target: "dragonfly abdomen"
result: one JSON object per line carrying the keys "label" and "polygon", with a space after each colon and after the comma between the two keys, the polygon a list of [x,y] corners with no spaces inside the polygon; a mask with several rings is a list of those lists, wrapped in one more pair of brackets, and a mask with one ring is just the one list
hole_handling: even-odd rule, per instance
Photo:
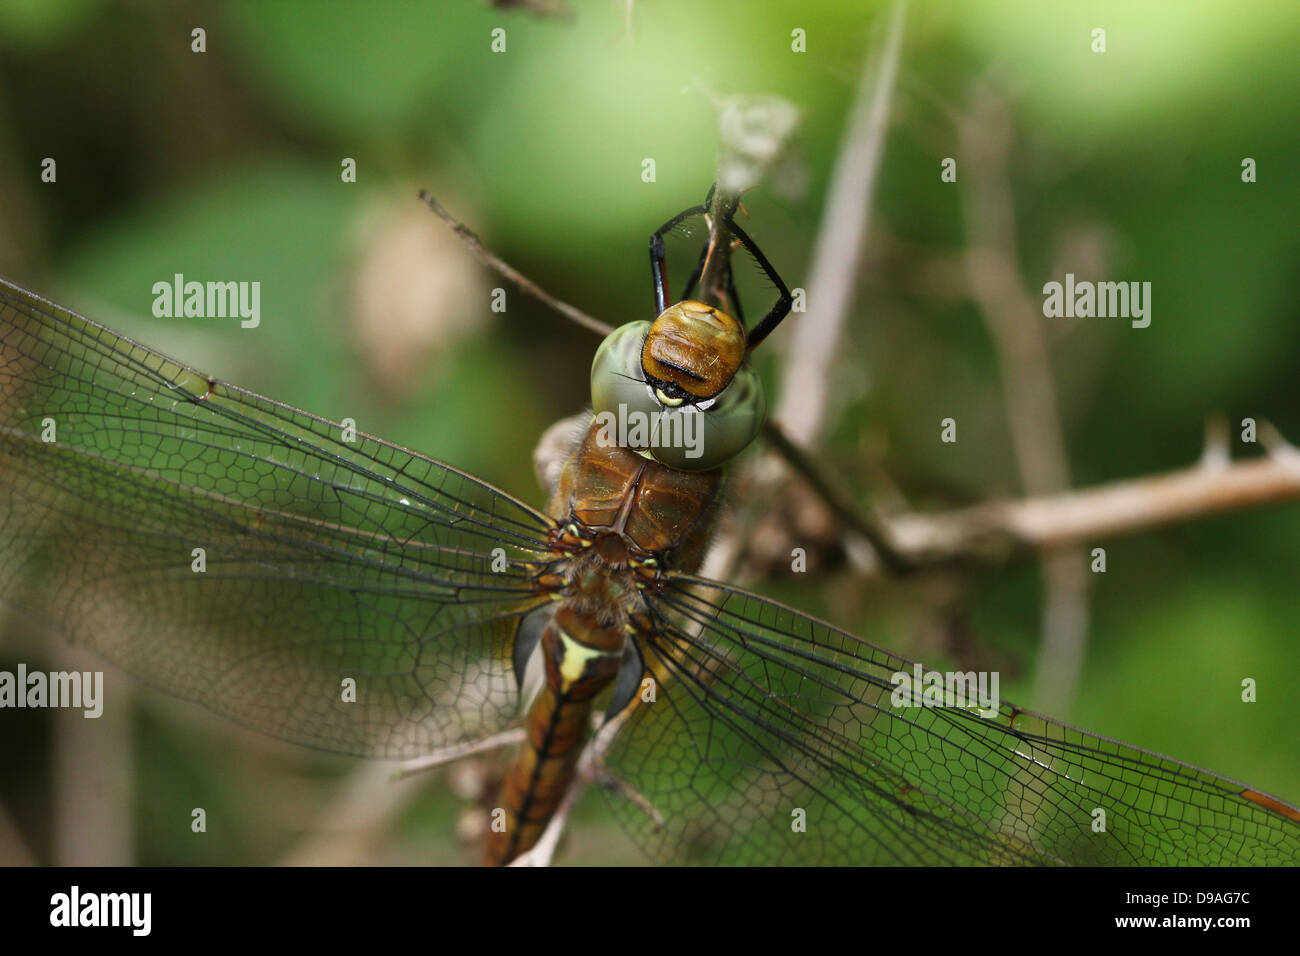
{"label": "dragonfly abdomen", "polygon": [[503,782],[501,794],[502,825],[492,827],[486,846],[484,862],[494,865],[506,864],[535,845],[572,781],[581,750],[590,728],[593,699],[613,681],[622,663],[627,635],[623,625],[602,626],[591,613],[582,611],[573,600],[564,601],[540,637],[546,680],[531,706],[526,721],[526,739]]}
{"label": "dragonfly abdomen", "polygon": [[[598,425],[591,423],[566,462],[553,491],[550,512],[565,532],[562,540],[573,560],[567,571],[565,594],[540,639],[546,678],[526,717],[527,738],[504,780],[499,805],[505,818],[490,830],[484,862],[505,865],[536,844],[571,783],[590,725],[594,699],[627,667],[632,678],[641,676],[641,656],[624,657],[629,643],[628,615],[639,602],[634,564],[673,548],[676,567],[693,571],[702,555],[720,489],[721,471],[677,472],[621,446],[602,444]],[[619,710],[620,695],[616,690],[612,707]]]}

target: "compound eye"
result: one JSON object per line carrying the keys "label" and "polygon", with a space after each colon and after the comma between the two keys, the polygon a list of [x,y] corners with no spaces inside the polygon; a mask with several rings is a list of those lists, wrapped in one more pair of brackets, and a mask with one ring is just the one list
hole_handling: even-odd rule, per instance
{"label": "compound eye", "polygon": [[647,390],[651,391],[648,398],[656,410],[664,404],[656,399],[641,367],[641,349],[651,326],[651,322],[639,321],[624,325],[616,329],[603,340],[594,357],[591,372],[591,392],[593,405],[596,411],[617,411],[620,405],[633,405],[639,409],[647,406]]}
{"label": "compound eye", "polygon": [[689,440],[690,431],[684,428],[688,441],[681,443],[666,443],[661,447],[651,448],[655,460],[670,467],[690,471],[720,467],[745,449],[758,434],[766,415],[765,396],[760,379],[752,369],[746,366],[737,371],[727,386],[714,399],[688,407],[681,413],[698,416],[698,440]]}

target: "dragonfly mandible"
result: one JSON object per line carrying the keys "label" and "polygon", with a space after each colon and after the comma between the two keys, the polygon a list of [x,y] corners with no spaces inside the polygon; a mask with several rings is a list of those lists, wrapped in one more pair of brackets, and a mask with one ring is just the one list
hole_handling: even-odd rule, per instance
{"label": "dragonfly mandible", "polygon": [[[680,301],[669,303],[662,237],[699,206],[670,219],[650,240],[656,318],[617,329],[596,351],[592,410],[543,512],[452,466],[203,374],[13,284],[0,280],[0,596],[151,684],[274,737],[343,754],[404,760],[479,740],[523,723],[526,739],[506,777],[485,861],[507,863],[533,845],[572,780],[581,747],[599,724],[601,768],[638,796],[610,795],[613,812],[651,858],[665,862],[811,864],[1268,864],[1300,862],[1300,810],[1212,772],[1068,726],[1000,700],[990,716],[965,703],[898,707],[893,677],[913,664],[853,634],[757,594],[696,575],[723,488],[721,467],[753,439],[763,418],[763,392],[746,359],[789,310],[789,291],[753,241],[733,222],[731,230],[779,289],[778,303],[747,332],[728,269],[723,308],[689,298],[709,255],[707,245]],[[595,416],[622,407],[672,427],[702,426],[701,454],[681,440],[609,439]],[[529,663],[542,662],[541,688],[527,698]]]}

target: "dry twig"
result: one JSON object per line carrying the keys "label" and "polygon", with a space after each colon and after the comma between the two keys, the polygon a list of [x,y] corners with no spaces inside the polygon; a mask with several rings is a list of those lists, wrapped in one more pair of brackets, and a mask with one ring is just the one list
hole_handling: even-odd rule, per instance
{"label": "dry twig", "polygon": [[895,546],[912,561],[930,564],[980,556],[997,560],[1082,544],[1220,513],[1300,499],[1300,453],[1277,437],[1266,457],[1225,463],[1199,464],[1169,473],[1132,479],[1064,493],[1006,501],[993,501],[946,513],[927,515],[912,514],[894,517],[888,524]]}
{"label": "dry twig", "polygon": [[612,331],[613,327],[569,304],[551,295],[484,247],[476,233],[454,217],[427,191],[421,190],[418,197],[427,207],[449,225],[458,236],[463,239],[474,253],[485,263],[523,291],[577,324],[604,336]]}
{"label": "dry twig", "polygon": [[774,415],[793,444],[806,448],[815,447],[825,418],[830,377],[826,374],[842,345],[843,329],[854,290],[881,162],[901,50],[907,0],[894,0],[881,48],[868,59],[833,173],[816,242],[808,283],[809,312],[794,323],[781,380],[782,390]]}

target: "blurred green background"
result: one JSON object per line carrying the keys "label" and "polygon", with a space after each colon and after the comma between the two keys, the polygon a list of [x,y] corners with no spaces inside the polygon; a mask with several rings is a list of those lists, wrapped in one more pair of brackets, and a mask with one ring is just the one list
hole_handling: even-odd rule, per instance
{"label": "blurred green background", "polygon": [[[221,378],[429,453],[541,505],[530,454],[542,429],[583,406],[595,338],[510,290],[505,314],[490,312],[490,289],[499,285],[414,198],[424,185],[503,257],[556,294],[613,323],[652,317],[645,240],[659,222],[702,197],[716,164],[716,120],[705,92],[779,94],[802,111],[795,155],[804,177],[748,195],[749,229],[791,286],[804,286],[838,143],[883,6],[863,3],[576,2],[569,20],[492,10],[480,2],[28,2],[0,4],[0,273]],[[1300,441],[1297,188],[1300,6],[1274,2],[915,3],[910,11],[876,207],[845,344],[830,374],[834,398],[823,460],[866,502],[882,469],[917,508],[938,510],[1020,492],[993,342],[956,264],[968,244],[957,126],[976,86],[993,90],[1011,114],[1010,178],[1024,289],[1039,304],[1042,283],[1073,273],[1153,283],[1152,326],[1139,331],[1116,319],[1045,320],[1074,484],[1086,485],[1182,467],[1199,456],[1206,416],[1226,413],[1237,457],[1260,453],[1236,440],[1243,416],[1269,420]],[[1299,508],[1284,504],[1107,542],[1108,572],[1092,579],[1090,640],[1078,698],[1065,712],[1030,695],[1043,604],[1037,563],[891,584],[831,563],[806,581],[758,580],[753,584],[928,664],[998,667],[1004,696],[1073,722],[1300,800]],[[472,782],[435,774],[348,855],[310,857],[358,767],[241,735],[184,705],[140,692],[129,728],[62,726],[46,712],[16,716],[0,745],[3,862],[259,863],[301,858],[423,863],[474,861]],[[174,275],[261,281],[262,325],[245,331],[233,320],[152,319],[152,284]],[[593,793],[584,802],[562,859],[572,862],[639,861]],[[53,659],[9,630],[0,665]],[[758,363],[775,387],[786,327]],[[938,442],[938,420],[955,414],[961,423],[957,445]],[[63,732],[126,734],[125,740],[59,743]],[[208,808],[207,836],[190,833],[190,808]],[[958,156],[959,182],[941,183],[939,162]],[[1259,702],[1240,703],[1242,678],[1259,681]],[[1257,160],[1258,183],[1241,183],[1241,159]],[[1090,52],[1092,28],[1107,29],[1107,53]],[[190,52],[192,28],[205,28],[207,53]],[[78,812],[103,824],[73,839]],[[43,158],[57,160],[57,183],[40,181]],[[793,28],[807,31],[807,53],[791,52]],[[507,29],[506,53],[489,49],[495,27]],[[356,160],[357,183],[341,182],[343,159]],[[657,181],[641,181],[643,158],[656,159]],[[70,765],[68,746],[99,756]]]}

